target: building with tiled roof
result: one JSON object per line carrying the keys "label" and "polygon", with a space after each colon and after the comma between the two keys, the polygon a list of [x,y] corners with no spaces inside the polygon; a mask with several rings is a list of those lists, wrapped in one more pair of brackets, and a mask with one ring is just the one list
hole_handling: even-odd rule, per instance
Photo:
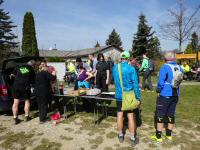
{"label": "building with tiled roof", "polygon": [[77,50],[69,51],[53,49],[54,50],[41,50],[39,51],[39,55],[42,57],[48,58],[55,57],[59,58],[63,58],[67,60],[69,60],[76,61],[74,60],[78,57],[81,57],[83,61],[88,59],[88,55],[91,54],[98,55],[98,53],[103,53],[105,57],[106,58],[110,57],[114,60],[117,60],[119,58],[120,54],[123,50],[114,46],[101,46],[96,48],[92,48]]}

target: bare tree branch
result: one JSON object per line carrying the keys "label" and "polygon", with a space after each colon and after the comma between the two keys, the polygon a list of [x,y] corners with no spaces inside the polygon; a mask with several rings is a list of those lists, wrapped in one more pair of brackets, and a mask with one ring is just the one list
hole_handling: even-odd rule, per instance
{"label": "bare tree branch", "polygon": [[184,0],[178,0],[178,5],[179,9],[175,8],[168,9],[169,15],[174,19],[169,22],[162,25],[160,25],[161,33],[164,39],[179,41],[179,49],[181,52],[182,43],[189,39],[193,31],[198,31],[200,26],[200,17],[197,18],[196,16],[197,16],[200,9],[200,4],[198,4],[198,6],[190,15],[186,15],[186,9],[184,6]]}

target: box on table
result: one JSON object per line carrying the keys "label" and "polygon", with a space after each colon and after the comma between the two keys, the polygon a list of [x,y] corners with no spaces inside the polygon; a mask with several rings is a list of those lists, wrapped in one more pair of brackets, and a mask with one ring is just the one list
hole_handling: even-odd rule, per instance
{"label": "box on table", "polygon": [[87,89],[78,89],[80,90],[75,90],[69,91],[67,95],[72,96],[81,96],[86,95],[86,93]]}

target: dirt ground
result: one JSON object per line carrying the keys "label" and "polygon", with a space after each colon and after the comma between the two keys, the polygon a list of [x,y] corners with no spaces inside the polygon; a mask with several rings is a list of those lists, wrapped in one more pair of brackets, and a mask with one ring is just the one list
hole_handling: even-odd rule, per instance
{"label": "dirt ground", "polygon": [[[124,143],[119,143],[117,138],[116,121],[116,117],[108,117],[103,120],[99,125],[94,125],[92,114],[86,113],[78,113],[56,125],[49,122],[43,124],[39,124],[38,116],[27,123],[23,121],[17,125],[12,125],[12,116],[0,115],[0,150],[8,149],[13,150],[87,150],[91,149],[106,150],[127,150],[131,149],[142,150],[156,149],[171,150],[196,150],[200,149],[200,125],[196,125],[188,122],[182,122],[183,126],[177,126],[177,130],[174,135],[174,139],[172,142],[165,140],[163,144],[158,144],[150,141],[148,137],[154,133],[153,123],[152,126],[143,122],[142,126],[138,130],[139,144],[133,147],[130,143],[130,137],[129,132],[127,129]],[[18,118],[23,119],[23,115]]]}

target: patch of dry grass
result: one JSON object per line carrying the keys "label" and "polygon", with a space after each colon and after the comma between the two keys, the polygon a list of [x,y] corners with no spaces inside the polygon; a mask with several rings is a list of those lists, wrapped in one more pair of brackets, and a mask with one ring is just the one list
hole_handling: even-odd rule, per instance
{"label": "patch of dry grass", "polygon": [[105,147],[104,150],[113,150],[113,148],[111,147]]}
{"label": "patch of dry grass", "polygon": [[37,136],[41,136],[45,134],[43,133],[38,133]]}
{"label": "patch of dry grass", "polygon": [[110,132],[106,135],[107,138],[112,139],[116,138],[117,134],[118,133],[112,131]]}
{"label": "patch of dry grass", "polygon": [[98,145],[93,145],[89,148],[93,149],[97,149],[98,147]]}
{"label": "patch of dry grass", "polygon": [[20,149],[24,149],[26,145],[31,145],[33,141],[32,137],[35,135],[32,133],[29,134],[24,132],[15,133],[9,132],[11,133],[8,133],[0,137],[0,138],[3,142],[0,144],[0,148],[1,147],[5,149],[16,149],[16,148]]}
{"label": "patch of dry grass", "polygon": [[73,130],[75,129],[68,128],[63,129],[65,130],[69,132],[75,131]]}
{"label": "patch of dry grass", "polygon": [[5,132],[7,128],[2,126],[1,124],[0,127],[0,133],[1,133]]}
{"label": "patch of dry grass", "polygon": [[62,135],[61,134],[60,139],[70,141],[74,139],[71,137],[69,137]]}
{"label": "patch of dry grass", "polygon": [[119,147],[115,149],[117,150],[133,150],[134,148],[130,146],[126,146],[128,147]]}
{"label": "patch of dry grass", "polygon": [[99,145],[103,143],[103,139],[102,136],[99,136],[94,139],[89,139],[89,143],[92,144]]}
{"label": "patch of dry grass", "polygon": [[42,139],[41,144],[42,145],[39,145],[32,150],[60,150],[60,149],[62,145],[60,143],[52,142],[47,139]]}

